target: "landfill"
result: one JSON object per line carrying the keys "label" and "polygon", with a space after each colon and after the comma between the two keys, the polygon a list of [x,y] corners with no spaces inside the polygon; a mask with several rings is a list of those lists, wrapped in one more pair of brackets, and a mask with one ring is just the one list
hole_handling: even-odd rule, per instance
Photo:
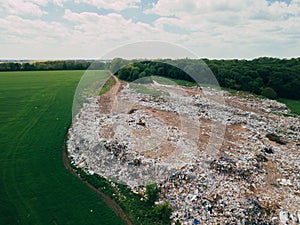
{"label": "landfill", "polygon": [[258,98],[249,94],[232,94],[226,91],[208,88],[172,86],[156,84],[142,84],[148,88],[160,90],[159,95],[140,92],[125,83],[115,97],[110,113],[102,113],[100,105],[101,96],[90,97],[76,116],[68,133],[68,151],[71,163],[91,174],[95,173],[113,181],[127,184],[133,191],[144,194],[146,184],[155,181],[160,189],[160,197],[156,203],[168,201],[174,210],[171,217],[173,225],[177,221],[184,224],[300,224],[300,117],[290,113],[285,104],[272,100]]}

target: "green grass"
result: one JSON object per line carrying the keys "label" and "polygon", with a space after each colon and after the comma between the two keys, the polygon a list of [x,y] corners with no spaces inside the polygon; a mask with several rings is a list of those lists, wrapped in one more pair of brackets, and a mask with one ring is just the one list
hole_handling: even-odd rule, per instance
{"label": "green grass", "polygon": [[99,95],[102,95],[109,91],[113,85],[117,84],[116,83],[115,78],[114,80],[111,76],[106,82],[101,89],[99,93]]}
{"label": "green grass", "polygon": [[0,225],[16,224],[37,225],[57,224],[70,225],[95,224],[99,225],[112,224],[123,224],[119,218],[110,210],[98,196],[64,167],[62,160],[62,147],[65,133],[71,120],[71,109],[74,92],[83,71],[47,71],[43,72],[6,72],[0,73],[0,173]]}
{"label": "green grass", "polygon": [[117,202],[119,206],[121,206],[126,214],[133,224],[138,225],[142,224],[145,225],[170,225],[169,217],[162,219],[160,215],[155,214],[156,207],[153,203],[150,203],[144,200],[141,200],[141,198],[145,197],[137,193],[133,193],[127,185],[114,183],[114,188],[109,181],[100,176],[96,174],[92,175],[85,173],[82,169],[73,167],[79,175],[80,174],[81,178],[87,181],[95,187],[100,190],[106,195],[109,196]]}
{"label": "green grass", "polygon": [[192,82],[183,80],[172,79],[177,85],[189,87],[199,86],[196,82]]}
{"label": "green grass", "polygon": [[96,96],[100,90],[101,89],[105,86],[105,83],[108,79],[109,81],[110,76],[108,71],[100,70],[87,70],[82,77],[76,91],[78,92],[79,90],[83,92],[85,95],[90,96]]}
{"label": "green grass", "polygon": [[156,89],[158,88],[153,88],[145,84],[142,84],[130,83],[130,88],[135,90],[138,93],[154,96],[152,97],[159,97],[168,96],[171,95],[167,92],[162,90]]}
{"label": "green grass", "polygon": [[291,111],[293,113],[300,115],[300,100],[296,100],[284,99],[279,99],[278,101],[283,103],[287,105],[287,106]]}
{"label": "green grass", "polygon": [[75,93],[76,98],[74,99],[72,112],[73,116],[77,114],[81,108],[83,104],[88,102],[87,98],[89,97],[98,95],[100,91],[104,88],[106,82],[109,78],[110,76],[109,72],[101,70],[87,70],[82,77],[76,89],[76,95]]}
{"label": "green grass", "polygon": [[152,79],[161,84],[168,85],[176,85],[176,84],[181,86],[192,87],[197,86],[197,83],[195,82],[191,82],[189,81],[176,79],[163,77],[161,76],[152,76],[151,75]]}

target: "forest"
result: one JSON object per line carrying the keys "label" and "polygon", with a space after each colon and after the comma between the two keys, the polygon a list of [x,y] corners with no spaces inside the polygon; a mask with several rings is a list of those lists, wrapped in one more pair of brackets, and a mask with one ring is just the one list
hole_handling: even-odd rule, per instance
{"label": "forest", "polygon": [[127,65],[115,73],[121,80],[133,81],[140,78],[153,75],[164,76],[169,78],[189,81],[194,82],[196,81],[202,85],[216,84],[212,78],[215,77],[221,87],[240,91],[244,91],[264,96],[271,99],[282,98],[293,99],[297,100],[300,99],[300,58],[290,59],[267,58],[265,57],[252,60],[210,60],[206,59],[198,60],[187,59],[169,60],[139,61],[141,62],[131,61],[129,62],[122,59],[114,59],[110,65],[112,72],[123,65]]}
{"label": "forest", "polygon": [[243,60],[234,59],[230,60],[204,59],[178,59],[174,60],[170,59],[146,60],[127,60],[119,58],[115,58],[110,62],[75,60],[47,61],[43,61],[20,63],[0,63],[0,71],[28,71],[51,70],[77,70],[96,69],[98,70],[109,69],[114,73],[122,80],[131,81],[148,76],[154,75],[167,77],[167,78],[183,80],[192,82],[196,81],[202,85],[212,85],[217,83],[211,78],[216,78],[221,87],[241,91],[245,91],[264,96],[273,99],[282,98],[300,100],[300,58],[284,59],[262,57],[251,60]]}

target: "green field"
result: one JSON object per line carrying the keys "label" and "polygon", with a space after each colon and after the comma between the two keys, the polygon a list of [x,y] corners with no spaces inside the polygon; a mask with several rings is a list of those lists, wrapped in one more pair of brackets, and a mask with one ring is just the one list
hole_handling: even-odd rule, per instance
{"label": "green field", "polygon": [[130,83],[130,88],[134,90],[138,93],[140,93],[153,96],[154,97],[160,97],[169,96],[170,94],[168,92],[161,90],[157,88],[153,88],[144,84],[142,84]]}
{"label": "green field", "polygon": [[296,100],[284,99],[279,99],[279,101],[286,104],[289,109],[290,109],[292,113],[299,114],[300,116],[300,100]]}
{"label": "green field", "polygon": [[0,72],[0,183],[0,224],[7,225],[13,224],[40,225],[52,224],[65,225],[86,225],[123,224],[119,218],[110,210],[98,196],[64,167],[62,160],[62,147],[65,133],[71,121],[72,102],[75,89],[84,71],[47,71],[43,72]]}

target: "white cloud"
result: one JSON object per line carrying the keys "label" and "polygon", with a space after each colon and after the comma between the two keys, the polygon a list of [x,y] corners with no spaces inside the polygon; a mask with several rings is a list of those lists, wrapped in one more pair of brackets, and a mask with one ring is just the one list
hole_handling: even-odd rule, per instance
{"label": "white cloud", "polygon": [[42,10],[41,9],[39,5],[42,5],[47,3],[46,1],[42,0],[29,1],[21,0],[11,0],[9,1],[5,1],[0,3],[0,6],[3,7],[8,14],[19,15],[24,15],[37,16],[39,17],[43,15],[43,14],[47,14],[47,12]]}
{"label": "white cloud", "polygon": [[[30,54],[38,57],[52,55],[59,57],[75,58],[86,57],[99,57],[106,51],[120,45],[137,41],[152,40],[159,40],[179,44],[191,49],[202,57],[217,58],[248,58],[267,55],[283,57],[299,56],[300,48],[300,0],[292,0],[290,5],[279,1],[269,5],[267,1],[257,0],[220,0],[216,1],[196,0],[160,0],[146,13],[154,13],[160,15],[158,19],[146,22],[148,17],[141,22],[138,16],[133,20],[127,19],[118,12],[131,7],[138,7],[140,0],[118,0],[114,1],[104,0],[79,0],[67,2],[79,11],[84,10],[79,3],[86,3],[102,9],[114,9],[115,13],[101,15],[95,12],[75,12],[66,8],[64,14],[52,20],[59,22],[44,21],[45,17],[39,17],[46,13],[50,2],[52,7],[63,7],[66,0],[12,0],[10,1],[0,2],[0,8],[5,5],[6,17],[0,19],[0,37],[1,57],[10,54]],[[36,16],[40,18],[25,19],[24,15]],[[30,51],[29,46],[35,46],[34,51]]]}
{"label": "white cloud", "polygon": [[47,5],[49,0],[27,0],[27,2],[31,2],[38,5],[43,6]]}
{"label": "white cloud", "polygon": [[63,7],[63,3],[69,1],[67,0],[52,0],[53,3],[61,7]]}
{"label": "white cloud", "polygon": [[283,2],[276,1],[269,5],[267,1],[257,0],[220,0],[216,1],[198,0],[159,0],[155,5],[154,3],[153,8],[144,11],[147,13],[152,13],[157,14],[163,16],[175,16],[180,17],[198,15],[210,15],[208,14],[218,15],[215,13],[238,14],[243,15],[244,19],[254,18],[263,19],[276,20],[285,19],[287,15],[299,15],[300,9],[299,0],[292,0],[290,4]]}
{"label": "white cloud", "polygon": [[157,4],[154,4],[152,9],[146,10],[146,13],[154,13],[163,16],[170,16],[174,15],[176,16],[180,16],[188,14],[200,14],[198,13],[204,14],[208,13],[212,11],[238,11],[247,4],[243,1],[235,0],[221,0],[217,1],[195,0],[184,0],[186,1],[178,0],[158,0]]}
{"label": "white cloud", "polygon": [[134,22],[130,19],[126,19],[119,14],[113,13],[106,15],[100,15],[96,13],[87,12],[79,13],[72,12],[72,11],[67,9],[65,12],[64,18],[74,23],[74,28],[75,32],[72,42],[76,42],[80,45],[89,46],[90,50],[92,47],[94,51],[98,51],[97,56],[101,56],[105,52],[116,47],[117,46],[138,41],[151,40],[161,40],[173,42],[177,41],[180,42],[184,37],[181,35],[176,35],[168,33],[158,27],[146,23],[138,22]]}
{"label": "white cloud", "polygon": [[[26,19],[13,15],[0,19],[0,29],[2,30],[0,37],[3,46],[0,57],[7,57],[13,53],[21,57],[27,54],[35,54],[34,58],[42,58],[55,53],[57,57],[76,58],[85,57],[89,58],[96,57],[100,57],[106,52],[120,45],[137,41],[150,40],[167,40],[172,42],[179,41],[183,38],[179,35],[174,35],[166,32],[154,26],[140,22],[134,22],[130,19],[126,19],[119,14],[113,13],[106,15],[100,15],[96,13],[88,12],[76,13],[66,9],[63,17],[74,25],[68,26],[64,25],[66,21],[56,22],[47,22],[40,19],[36,20],[30,19]],[[29,46],[34,46],[31,52]],[[9,50],[5,46],[10,46]]]}
{"label": "white cloud", "polygon": [[299,20],[300,4],[300,0],[294,0],[289,4],[282,2],[275,2],[269,5],[267,1],[255,0],[222,0],[216,1],[194,0],[188,0],[184,1],[178,0],[159,0],[152,8],[146,11],[146,13],[154,13],[162,16],[154,22],[155,26],[159,27],[163,30],[166,25],[176,26],[189,32],[185,40],[184,45],[199,52],[202,56],[212,57],[216,55],[223,57],[244,57],[242,56],[254,57],[262,55],[274,54],[275,56],[296,55],[300,52],[300,43],[299,39],[300,33]]}
{"label": "white cloud", "polygon": [[12,15],[5,18],[0,18],[0,28],[4,33],[16,38],[8,38],[6,34],[1,40],[7,42],[13,43],[16,42],[16,43],[20,41],[26,43],[36,43],[37,40],[42,39],[52,40],[51,42],[59,43],[59,39],[63,39],[70,36],[69,30],[63,25],[57,22],[47,22],[40,20],[36,20],[24,19],[18,16]]}
{"label": "white cloud", "polygon": [[79,13],[72,12],[71,10],[67,9],[65,12],[64,19],[68,20],[75,23],[74,28],[79,31],[86,35],[90,35],[94,40],[107,40],[108,43],[112,40],[120,42],[138,40],[152,39],[157,38],[161,35],[168,35],[167,33],[160,29],[145,23],[140,22],[136,22],[136,23],[129,19],[125,19],[124,17],[117,13],[113,13],[106,15],[100,15],[96,13],[87,12]]}
{"label": "white cloud", "polygon": [[100,9],[112,9],[117,11],[121,11],[128,8],[136,8],[141,1],[142,0],[75,0],[76,3],[84,3],[92,5]]}

